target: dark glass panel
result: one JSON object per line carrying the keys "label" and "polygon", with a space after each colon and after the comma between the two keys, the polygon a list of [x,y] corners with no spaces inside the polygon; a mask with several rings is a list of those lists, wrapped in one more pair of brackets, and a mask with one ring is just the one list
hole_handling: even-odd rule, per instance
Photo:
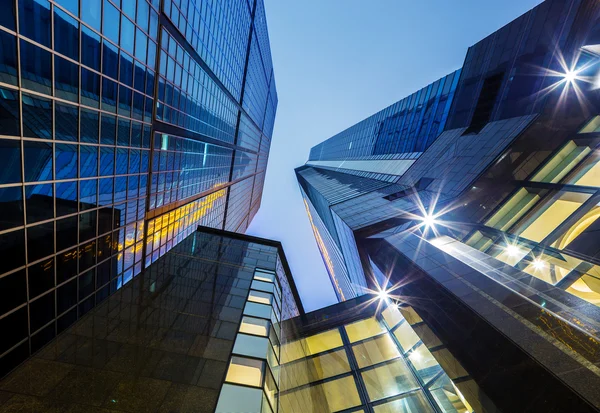
{"label": "dark glass panel", "polygon": [[64,140],[76,142],[78,141],[78,122],[79,115],[78,108],[79,107],[57,103],[55,105],[55,139],[60,140]]}
{"label": "dark glass panel", "polygon": [[51,69],[52,63],[51,59],[52,57],[51,53],[24,40],[20,40],[20,48],[21,74],[22,82],[22,86],[35,91],[46,94],[51,94],[52,76],[52,71]]}
{"label": "dark glass panel", "polygon": [[110,205],[113,203],[113,178],[99,179],[99,206]]}
{"label": "dark glass panel", "polygon": [[18,92],[8,89],[0,88],[0,135],[19,136],[20,132],[20,121],[18,96]]}
{"label": "dark glass panel", "polygon": [[55,96],[67,100],[77,103],[79,94],[79,66],[69,61],[58,56],[55,56]]}
{"label": "dark glass panel", "polygon": [[27,224],[29,224],[54,218],[54,211],[53,206],[54,202],[53,197],[53,184],[39,184],[37,185],[30,185],[25,187]]}
{"label": "dark glass panel", "polygon": [[96,288],[100,288],[109,282],[111,277],[111,272],[112,268],[111,263],[110,259],[97,266]]}
{"label": "dark glass panel", "polygon": [[117,137],[117,145],[122,146],[129,146],[130,142],[130,123],[128,120],[120,119],[118,120]]}
{"label": "dark glass panel", "polygon": [[129,173],[132,174],[136,174],[140,172],[140,158],[141,160],[140,151],[138,150],[131,150],[130,153],[130,158]]}
{"label": "dark glass panel", "polygon": [[102,114],[101,119],[101,137],[100,142],[103,144],[116,145],[116,117],[114,116]]}
{"label": "dark glass panel", "polygon": [[57,273],[56,271],[57,285],[71,278],[77,274],[77,257],[78,259],[77,247],[70,250],[57,255]]}
{"label": "dark glass panel", "polygon": [[6,272],[21,266],[25,264],[25,252],[24,229],[11,232],[0,235],[0,256],[5,257],[0,262],[0,273]]}
{"label": "dark glass panel", "polygon": [[139,93],[138,93],[133,92],[133,118],[137,120],[143,120],[144,110],[144,96]]}
{"label": "dark glass panel", "polygon": [[27,318],[28,316],[27,307],[23,307],[17,311],[1,319],[0,320],[0,331],[4,332],[0,336],[0,354],[3,353],[27,337],[28,333],[28,323]]}
{"label": "dark glass panel", "polygon": [[134,54],[134,46],[135,26],[128,18],[124,17],[121,19],[121,23],[120,44],[121,48],[126,51],[130,54]]}
{"label": "dark glass panel", "polygon": [[27,141],[23,141],[24,149],[25,182],[52,180],[52,145],[48,143]]}
{"label": "dark glass panel", "polygon": [[101,49],[100,44],[100,36],[91,30],[85,27],[82,27],[81,48],[82,58],[81,60],[83,64],[97,71],[100,71],[100,53]]}
{"label": "dark glass panel", "polygon": [[2,10],[2,13],[0,13],[0,25],[12,30],[16,32],[16,26],[15,4],[15,0],[0,0],[0,10]]}
{"label": "dark glass panel", "polygon": [[132,94],[132,90],[124,86],[119,86],[119,107],[118,114],[129,117],[131,116]]}
{"label": "dark glass panel", "polygon": [[77,304],[77,279],[73,279],[73,280],[62,286],[57,289],[57,306],[58,314],[60,314]]}
{"label": "dark glass panel", "polygon": [[116,175],[118,175],[127,174],[128,166],[128,150],[123,148],[118,148],[117,150],[116,163]]}
{"label": "dark glass panel", "polygon": [[120,54],[120,82],[128,85],[132,85],[133,81],[133,72],[134,70],[132,57],[122,52]]}
{"label": "dark glass panel", "polygon": [[50,7],[50,2],[43,0],[19,0],[19,15],[20,25],[19,23],[20,34],[25,36],[47,47],[51,47],[51,29],[50,24],[51,20]]}
{"label": "dark glass panel", "polygon": [[85,6],[81,10],[81,20],[100,32],[101,26],[101,12],[102,0],[85,0]]}
{"label": "dark glass panel", "polygon": [[98,175],[98,146],[82,145],[80,147],[80,177],[94,177]]}
{"label": "dark glass panel", "polygon": [[97,74],[83,67],[81,69],[81,104],[96,108],[99,107],[100,97],[100,76]]}
{"label": "dark glass panel", "polygon": [[93,269],[79,276],[79,301],[87,297],[94,292],[95,286],[95,269]]}
{"label": "dark glass panel", "polygon": [[32,299],[42,294],[51,289],[55,286],[55,278],[54,271],[55,273],[54,257],[39,263],[29,266],[27,270],[28,272],[28,277],[29,297]]}
{"label": "dark glass panel", "polygon": [[79,271],[82,272],[90,268],[95,265],[96,261],[95,262],[96,252],[96,241],[94,240],[80,246],[79,249]]}
{"label": "dark glass panel", "polygon": [[27,287],[25,275],[25,270],[21,270],[11,274],[0,278],[0,316],[7,312],[24,303],[27,299]]}
{"label": "dark glass panel", "polygon": [[[56,3],[63,7],[74,15],[79,17],[79,0],[57,0]],[[84,4],[86,8],[88,0],[84,0]]]}
{"label": "dark glass panel", "polygon": [[[0,170],[0,184],[16,183],[21,182],[21,148],[20,141],[16,140],[0,139],[0,163],[2,167]],[[2,198],[0,195],[0,201],[5,202]]]}
{"label": "dark glass panel", "polygon": [[77,182],[62,182],[56,184],[56,192],[55,196],[56,200],[56,217],[78,212],[77,195]]}
{"label": "dark glass panel", "polygon": [[[16,37],[3,31],[0,31],[0,81],[10,84],[17,85],[17,60]],[[0,15],[1,17],[4,13],[4,9],[3,11]],[[2,20],[0,16],[0,25]]]}
{"label": "dark glass panel", "polygon": [[120,13],[108,0],[104,0],[102,32],[106,37],[112,41],[117,44],[119,43],[119,25]]}
{"label": "dark glass panel", "polygon": [[81,214],[79,216],[79,243],[84,242],[96,236],[96,211],[92,211],[87,213]]}
{"label": "dark glass panel", "polygon": [[117,97],[117,93],[118,87],[117,83],[112,81],[107,78],[102,78],[102,109],[111,112],[116,112]]}
{"label": "dark glass panel", "polygon": [[51,222],[27,228],[27,244],[28,262],[33,262],[50,255],[54,253],[54,223]]}
{"label": "dark glass panel", "polygon": [[80,126],[80,141],[90,143],[99,143],[99,112],[93,111],[91,110],[81,109]]}
{"label": "dark glass panel", "polygon": [[114,175],[114,163],[115,149],[108,147],[100,147],[100,176]]}
{"label": "dark glass panel", "polygon": [[132,122],[132,123],[131,146],[134,147],[138,148],[141,146],[141,142],[142,136],[141,138],[142,130],[142,124],[136,122]]}
{"label": "dark glass panel", "polygon": [[104,40],[103,43],[103,74],[112,78],[115,80],[118,80],[118,65],[119,59],[118,48],[108,41]]}
{"label": "dark glass panel", "polygon": [[94,208],[97,206],[97,179],[90,180],[82,180],[79,182],[80,190],[80,198],[79,196],[80,204],[80,209],[81,211]]}
{"label": "dark glass panel", "polygon": [[69,57],[74,60],[79,61],[79,25],[78,21],[59,9],[55,7],[54,22],[54,45],[55,51]]}
{"label": "dark glass panel", "polygon": [[126,177],[116,177],[115,180],[114,201],[116,203],[122,201],[126,199],[126,195],[127,179]]}
{"label": "dark glass panel", "polygon": [[146,72],[146,68],[143,65],[136,61],[134,65],[134,88],[141,93],[144,93],[146,85],[145,76]]}
{"label": "dark glass panel", "polygon": [[57,180],[66,179],[77,179],[77,172],[78,158],[77,153],[78,145],[60,144],[55,144],[55,175]]}
{"label": "dark glass panel", "polygon": [[80,317],[84,315],[92,309],[94,308],[95,304],[95,298],[93,295],[87,299],[79,304],[78,308],[79,312],[78,311],[79,317]]}
{"label": "dark glass panel", "polygon": [[26,94],[22,94],[23,112],[23,133],[25,137],[30,137],[48,139],[52,139],[52,127],[53,123],[52,104],[52,100],[36,97]]}
{"label": "dark glass panel", "polygon": [[61,251],[71,247],[77,245],[78,227],[78,216],[72,216],[67,218],[61,219],[56,221],[56,227],[57,251]]}
{"label": "dark glass panel", "polygon": [[154,96],[154,81],[155,77],[154,72],[149,69],[147,69],[146,76],[146,94],[150,96]]}
{"label": "dark glass panel", "polygon": [[128,198],[137,198],[138,194],[138,189],[139,181],[138,176],[129,176],[128,179]]}
{"label": "dark glass panel", "polygon": [[33,332],[38,330],[46,324],[53,320],[55,317],[55,308],[54,291],[41,297],[30,303],[30,330]]}
{"label": "dark glass panel", "polygon": [[145,125],[144,126],[143,139],[142,143],[142,147],[145,148],[149,149],[150,148],[151,136],[151,129],[149,126]]}
{"label": "dark glass panel", "polygon": [[0,215],[0,230],[4,230],[23,225],[23,209],[22,188],[19,186],[12,187],[0,188],[0,210],[3,212]]}

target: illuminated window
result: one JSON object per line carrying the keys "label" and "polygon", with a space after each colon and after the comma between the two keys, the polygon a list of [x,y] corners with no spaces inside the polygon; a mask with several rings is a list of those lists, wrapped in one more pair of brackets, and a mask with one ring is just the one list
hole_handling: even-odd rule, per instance
{"label": "illuminated window", "polygon": [[247,302],[244,308],[244,315],[248,315],[267,319],[271,318],[272,311],[272,307],[267,305],[256,303],[251,302]]}
{"label": "illuminated window", "polygon": [[591,196],[588,194],[582,194],[570,192],[562,194],[558,197],[547,203],[541,208],[530,218],[522,224],[517,232],[519,236],[523,237],[536,242],[540,242],[544,239],[555,229],[561,224],[587,200]]}
{"label": "illuminated window", "polygon": [[390,329],[394,327],[404,319],[398,309],[396,305],[389,305],[386,309],[382,311],[382,315],[387,325]]}
{"label": "illuminated window", "polygon": [[585,274],[572,284],[566,291],[580,298],[597,306],[600,306],[600,273],[597,277],[593,275],[589,274]]}
{"label": "illuminated window", "polygon": [[254,274],[254,279],[261,281],[269,282],[273,282],[274,280],[275,274],[271,273],[258,269],[257,268]]}
{"label": "illuminated window", "polygon": [[397,346],[388,334],[384,334],[375,338],[374,339],[362,342],[353,346],[353,351],[358,364],[359,368],[367,367],[385,361],[395,358],[400,356]]}
{"label": "illuminated window", "polygon": [[296,387],[316,381],[321,380],[343,374],[350,371],[350,367],[345,350],[341,349],[336,351],[305,359],[298,360],[284,365],[287,379],[286,385],[292,387]]}
{"label": "illuminated window", "polygon": [[430,387],[430,391],[436,402],[441,409],[444,410],[444,406],[451,406],[458,412],[466,412],[464,413],[472,412],[473,410],[460,391],[446,375],[443,375],[435,381]]}
{"label": "illuminated window", "polygon": [[346,332],[350,341],[352,343],[384,333],[386,331],[384,326],[382,326],[380,322],[374,318],[370,318],[368,319],[362,320],[345,326]]}
{"label": "illuminated window", "polygon": [[400,307],[399,310],[402,314],[403,316],[410,325],[414,325],[415,324],[423,321],[422,319],[416,312],[412,307]]}
{"label": "illuminated window", "polygon": [[426,383],[440,372],[441,368],[436,360],[426,347],[425,345],[421,344],[418,347],[408,353],[408,358],[414,367],[421,379]]}
{"label": "illuminated window", "polygon": [[486,251],[489,246],[493,244],[493,240],[485,235],[481,231],[476,231],[464,243],[472,247],[481,251]]}
{"label": "illuminated window", "polygon": [[308,337],[305,340],[307,349],[310,354],[316,354],[328,350],[342,346],[342,342],[341,337],[337,329],[333,329],[325,332]]}
{"label": "illuminated window", "polygon": [[434,411],[427,402],[423,394],[419,391],[395,400],[373,407],[373,411],[377,413],[412,413],[416,412],[423,413],[433,412]]}
{"label": "illuminated window", "polygon": [[275,380],[267,368],[264,387],[265,393],[271,406],[276,406],[276,399],[278,391],[277,386]]}
{"label": "illuminated window", "polygon": [[262,381],[263,361],[234,356],[232,358],[227,372],[226,381],[234,383],[248,385],[257,387],[262,385]]}
{"label": "illuminated window", "polygon": [[586,146],[577,146],[574,141],[570,141],[555,155],[545,164],[539,172],[535,174],[531,180],[535,182],[540,182],[557,183],[571,171],[574,167],[578,165],[585,156],[591,152],[590,148]]}
{"label": "illuminated window", "polygon": [[260,411],[263,394],[261,389],[239,386],[228,384],[223,384],[216,409],[215,408],[215,413],[248,412],[255,412]]}
{"label": "illuminated window", "polygon": [[395,330],[393,334],[397,339],[400,344],[403,351],[406,352],[413,348],[415,344],[420,341],[420,339],[408,323],[403,323]]}
{"label": "illuminated window", "polygon": [[361,372],[370,400],[374,401],[393,396],[413,390],[417,389],[419,385],[412,375],[409,368],[402,359],[397,359],[379,367]]}
{"label": "illuminated window", "polygon": [[280,402],[281,406],[280,411],[292,413],[319,412],[331,412],[348,409],[361,405],[361,403],[353,376],[348,376],[339,379],[289,392],[280,395]]}
{"label": "illuminated window", "polygon": [[273,297],[273,295],[268,293],[260,292],[251,290],[249,294],[248,301],[262,304],[271,305]]}
{"label": "illuminated window", "polygon": [[240,328],[240,332],[245,333],[267,337],[270,325],[270,322],[266,320],[247,316],[243,316]]}
{"label": "illuminated window", "polygon": [[590,120],[579,132],[580,133],[591,133],[600,131],[600,116],[596,116]]}
{"label": "illuminated window", "polygon": [[537,194],[528,192],[526,189],[522,188],[514,195],[491,217],[486,221],[485,225],[504,231],[509,228],[528,211],[541,197]]}
{"label": "illuminated window", "polygon": [[595,206],[587,213],[583,216],[560,237],[552,246],[558,249],[564,249],[591,225],[600,217],[600,204]]}
{"label": "illuminated window", "polygon": [[259,337],[243,334],[238,334],[234,345],[233,352],[237,354],[253,357],[264,358],[266,357],[269,343],[267,338]]}

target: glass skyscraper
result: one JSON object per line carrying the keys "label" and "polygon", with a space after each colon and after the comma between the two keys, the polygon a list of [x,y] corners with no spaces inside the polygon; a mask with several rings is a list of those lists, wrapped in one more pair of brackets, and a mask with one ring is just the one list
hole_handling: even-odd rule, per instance
{"label": "glass skyscraper", "polygon": [[[600,366],[600,219],[600,100],[598,78],[600,71],[600,6],[594,2],[571,0],[548,0],[469,48],[461,69],[312,148],[307,164],[295,170],[320,252],[339,300],[352,302],[367,294],[415,311],[419,321],[416,333],[441,366],[450,354],[468,380],[458,379],[444,369],[474,411],[595,411],[599,410]],[[406,407],[381,411],[421,411]],[[447,356],[435,352],[440,345]]]}
{"label": "glass skyscraper", "polygon": [[212,1],[196,0],[1,0],[0,5],[0,257],[0,373],[1,377],[143,271],[201,225],[243,233],[259,208],[277,104],[277,98],[263,0]]}

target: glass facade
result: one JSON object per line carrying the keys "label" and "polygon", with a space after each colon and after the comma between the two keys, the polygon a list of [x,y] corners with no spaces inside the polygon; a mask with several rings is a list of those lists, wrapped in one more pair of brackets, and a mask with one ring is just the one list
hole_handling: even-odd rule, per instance
{"label": "glass facade", "polygon": [[0,175],[0,272],[0,329],[5,332],[0,340],[0,377],[135,277],[201,225],[244,232],[259,206],[277,103],[263,1],[237,2],[134,0],[4,0],[0,28],[0,155],[5,167]]}

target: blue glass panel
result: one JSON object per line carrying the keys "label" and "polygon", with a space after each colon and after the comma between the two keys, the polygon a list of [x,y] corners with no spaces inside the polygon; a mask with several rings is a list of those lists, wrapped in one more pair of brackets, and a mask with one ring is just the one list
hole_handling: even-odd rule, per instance
{"label": "blue glass panel", "polygon": [[78,145],[60,144],[55,144],[55,175],[57,180],[64,179],[76,179],[78,166],[77,162],[78,158],[77,153]]}
{"label": "blue glass panel", "polygon": [[102,114],[101,121],[101,144],[116,145],[116,117],[108,115]]}
{"label": "blue glass panel", "polygon": [[140,147],[141,143],[142,125],[142,124],[136,122],[132,122],[131,147]]}
{"label": "blue glass panel", "polygon": [[155,11],[151,9],[150,12],[150,29],[149,33],[151,38],[155,40],[157,40],[158,32],[158,15]]}
{"label": "blue glass panel", "polygon": [[55,56],[55,95],[63,99],[72,101],[77,103],[79,94],[79,66],[69,61],[58,56]]}
{"label": "blue glass panel", "polygon": [[83,67],[81,69],[81,103],[88,106],[95,107],[99,107],[100,95],[100,76],[97,74]]}
{"label": "blue glass panel", "polygon": [[19,0],[19,6],[20,34],[25,36],[47,47],[51,47],[51,29],[50,24],[51,20],[50,7],[50,2],[43,0]]}
{"label": "blue glass panel", "polygon": [[97,182],[96,178],[91,180],[82,180],[79,182],[80,190],[80,198],[79,196],[80,204],[80,209],[83,210],[95,208],[97,203]]}
{"label": "blue glass panel", "polygon": [[141,151],[141,161],[140,172],[144,173],[148,172],[149,158],[150,151]]}
{"label": "blue glass panel", "polygon": [[148,32],[149,14],[150,8],[148,4],[145,0],[138,0],[137,5],[137,10],[136,23],[146,32]]}
{"label": "blue glass panel", "polygon": [[98,147],[94,146],[84,145],[80,145],[80,177],[94,177],[98,175]]}
{"label": "blue glass panel", "polygon": [[95,111],[83,109],[81,110],[80,129],[80,138],[81,142],[94,143],[99,143],[99,113]]}
{"label": "blue glass panel", "polygon": [[139,29],[136,30],[135,49],[135,57],[142,62],[146,62],[147,44],[147,36]]}
{"label": "blue glass panel", "polygon": [[100,71],[100,54],[101,56],[100,36],[91,30],[85,27],[82,27],[82,43],[81,48],[82,58],[81,60],[83,64],[97,71]]}
{"label": "blue glass panel", "polygon": [[117,137],[117,145],[124,146],[129,146],[130,140],[130,122],[126,120],[120,119],[118,120]]}
{"label": "blue glass panel", "polygon": [[139,93],[134,93],[133,96],[133,104],[132,108],[133,114],[133,118],[137,120],[143,120],[144,108],[144,104],[145,100],[144,96]]}
{"label": "blue glass panel", "polygon": [[0,25],[12,30],[16,32],[16,25],[15,10],[14,6],[15,2],[14,0],[0,0],[0,10],[2,10],[2,13],[0,13]]}
{"label": "blue glass panel", "polygon": [[32,95],[22,94],[23,122],[23,132],[24,136],[29,137],[52,139],[52,134],[53,117],[52,110],[52,101],[49,99],[34,97]]}
{"label": "blue glass panel", "polygon": [[134,42],[135,28],[133,23],[127,18],[123,16],[121,22],[120,45],[122,49],[133,55],[134,53]]}
{"label": "blue glass panel", "polygon": [[123,148],[119,148],[117,149],[116,158],[116,175],[118,175],[127,174],[128,164],[128,150]]}
{"label": "blue glass panel", "polygon": [[147,191],[147,175],[140,175],[139,191],[139,195],[140,197],[144,197],[146,195]]}
{"label": "blue glass panel", "polygon": [[123,12],[133,19],[135,19],[136,5],[136,0],[121,0],[121,8]]}
{"label": "blue glass panel", "polygon": [[17,140],[0,139],[0,165],[3,165],[0,169],[0,184],[14,183],[21,182],[21,153],[20,142]]}
{"label": "blue glass panel", "polygon": [[119,55],[118,48],[111,43],[105,40],[103,43],[103,66],[102,73],[116,80],[118,79],[118,67]]}
{"label": "blue glass panel", "polygon": [[[115,179],[114,202],[116,203],[125,200],[126,198],[127,177],[117,177]],[[124,214],[122,214],[123,221],[124,223]]]}
{"label": "blue glass panel", "polygon": [[78,141],[78,108],[74,106],[57,103],[55,105],[55,139],[59,140],[74,141],[74,142]]}
{"label": "blue glass panel", "polygon": [[79,25],[78,21],[59,9],[55,7],[54,24],[54,47],[57,52],[78,61],[79,57]]}
{"label": "blue glass panel", "polygon": [[[79,16],[79,0],[57,0],[56,2],[67,10],[69,11],[76,16]],[[87,4],[85,4],[89,0],[82,0],[84,1],[84,7],[87,7]]]}
{"label": "blue glass panel", "polygon": [[134,88],[141,93],[145,93],[144,92],[146,86],[145,75],[146,72],[145,67],[138,62],[135,63],[134,72]]}
{"label": "blue glass panel", "polygon": [[103,16],[102,33],[108,38],[112,41],[117,44],[119,43],[119,25],[120,13],[108,0],[104,0]]}
{"label": "blue glass panel", "polygon": [[41,184],[39,185],[30,185],[25,187],[27,224],[29,224],[54,218],[54,213],[53,206],[54,202],[53,197],[53,184]]}
{"label": "blue glass panel", "polygon": [[54,253],[54,223],[52,222],[27,228],[27,242],[28,262],[30,263],[50,255]]}
{"label": "blue glass panel", "polygon": [[19,186],[14,187],[0,188],[0,209],[4,212],[0,220],[0,230],[4,230],[23,225],[23,209],[22,188]]}
{"label": "blue glass panel", "polygon": [[100,147],[100,176],[114,175],[114,165],[115,149],[108,147]]}
{"label": "blue glass panel", "polygon": [[102,109],[111,112],[116,113],[117,87],[118,87],[117,83],[112,81],[107,78],[102,78]]}
{"label": "blue glass panel", "polygon": [[151,129],[149,126],[145,125],[144,124],[144,128],[142,146],[144,148],[150,148],[151,133]]}
{"label": "blue glass panel", "polygon": [[23,87],[47,94],[51,94],[51,80],[52,76],[51,67],[51,53],[44,50],[24,40],[20,40],[21,71]]}
{"label": "blue glass panel", "polygon": [[129,85],[133,84],[133,58],[122,51],[120,54],[120,82]]}
{"label": "blue glass panel", "polygon": [[140,158],[141,160],[140,151],[138,150],[130,150],[130,160],[129,173],[131,174],[140,172]]}
{"label": "blue glass panel", "polygon": [[20,130],[18,92],[8,89],[0,88],[0,135],[15,136],[19,136]]}
{"label": "blue glass panel", "polygon": [[119,107],[118,114],[129,117],[131,116],[132,96],[132,90],[124,86],[119,86]]}
{"label": "blue glass panel", "polygon": [[99,206],[107,205],[111,205],[113,202],[113,178],[105,178],[99,180]]}
{"label": "blue glass panel", "polygon": [[81,19],[87,24],[99,31],[101,27],[101,0],[85,0],[85,6],[81,10]]}
{"label": "blue glass panel", "polygon": [[138,194],[138,188],[139,180],[137,175],[133,176],[129,176],[128,179],[128,198],[137,198]]}
{"label": "blue glass panel", "polygon": [[[10,84],[17,85],[17,61],[16,38],[12,35],[3,31],[0,31],[0,81]],[[0,12],[0,16],[4,15]]]}
{"label": "blue glass panel", "polygon": [[149,40],[148,43],[146,64],[151,67],[154,67],[156,63],[156,52],[157,48],[156,43],[152,42],[154,41]]}
{"label": "blue glass panel", "polygon": [[76,180],[71,182],[63,182],[55,184],[56,196],[56,217],[78,212],[77,198],[78,194]]}
{"label": "blue glass panel", "polygon": [[25,181],[28,182],[50,180],[52,179],[52,145],[48,143],[27,141],[24,141],[24,157]]}

